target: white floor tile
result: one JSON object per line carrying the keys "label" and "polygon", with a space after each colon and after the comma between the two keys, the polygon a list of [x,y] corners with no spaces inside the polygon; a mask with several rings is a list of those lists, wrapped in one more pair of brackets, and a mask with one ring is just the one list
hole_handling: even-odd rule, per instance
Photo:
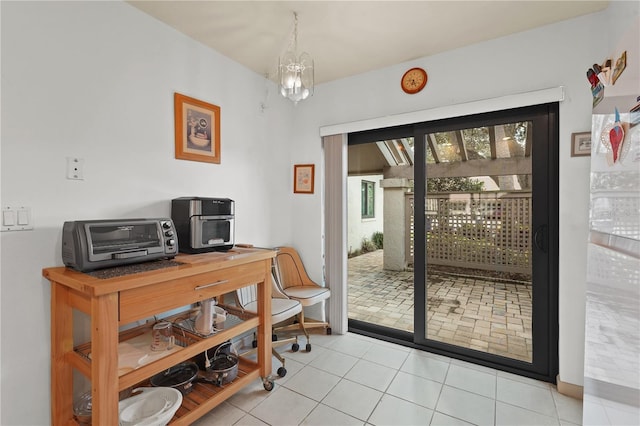
{"label": "white floor tile", "polygon": [[338,376],[343,377],[355,364],[358,360],[358,358],[333,350],[328,350],[323,356],[315,358],[309,365]]}
{"label": "white floor tile", "polygon": [[556,389],[552,387],[551,391],[555,402],[558,418],[564,421],[575,424],[582,424],[583,405],[581,401],[562,394],[558,393]]}
{"label": "white floor tile", "polygon": [[424,407],[412,403],[389,395],[384,395],[367,422],[377,426],[390,425],[394,426],[415,425],[423,425],[428,424],[433,414],[433,411]]}
{"label": "white floor tile", "polygon": [[399,372],[393,380],[386,392],[400,398],[420,405],[431,409],[435,409],[443,384],[404,372]]}
{"label": "white floor tile", "polygon": [[499,375],[497,379],[497,386],[496,399],[503,402],[543,414],[547,416],[557,417],[557,413],[554,401],[549,387],[545,388],[530,384],[505,378]]}
{"label": "white floor tile", "polygon": [[289,380],[284,386],[293,391],[319,402],[331,391],[340,380],[340,377],[331,374],[319,369],[310,366],[306,366]]}
{"label": "white floor tile", "polygon": [[397,370],[392,368],[387,367],[362,359],[361,358],[345,376],[344,378],[380,391],[385,391],[397,373]]}
{"label": "white floor tile", "polygon": [[284,387],[276,387],[267,398],[252,410],[250,412],[251,415],[268,424],[287,425],[299,425],[317,405],[316,401],[294,392]]}
{"label": "white floor tile", "polygon": [[407,358],[400,370],[402,371],[420,376],[425,378],[443,383],[445,379],[447,371],[449,367],[449,363],[435,358],[418,355],[412,352]]}
{"label": "white floor tile", "polygon": [[507,372],[501,371],[497,371],[498,377],[506,378],[515,381],[535,386],[546,389],[549,389],[552,385],[546,382],[541,381],[537,380],[527,377],[521,376]]}
{"label": "white floor tile", "polygon": [[496,426],[542,426],[559,425],[559,422],[557,418],[547,416],[518,407],[498,401],[496,402]]}
{"label": "white floor tile", "polygon": [[[256,380],[194,423],[198,426],[239,425],[253,426],[272,425],[284,426],[309,425],[439,425],[548,425],[577,426],[582,422],[583,402],[560,394],[551,384],[430,353],[379,341],[369,337],[348,333],[344,335],[312,335],[312,352],[301,351],[294,353],[285,348],[280,351],[286,358],[287,376],[276,380],[274,391],[265,391],[261,380]],[[584,424],[605,425],[640,424],[640,415],[637,410],[612,402],[585,395]],[[273,374],[281,364],[273,357]],[[303,339],[300,343],[303,348],[306,343]]]}
{"label": "white floor tile", "polygon": [[342,337],[344,338],[334,341],[329,347],[329,348],[355,357],[360,358],[366,353],[373,343],[367,339],[363,338],[363,336],[359,336],[351,334],[347,334]]}
{"label": "white floor tile", "polygon": [[193,426],[223,426],[235,424],[237,422],[247,414],[244,411],[234,406],[227,402],[224,402],[193,423]]}
{"label": "white floor tile", "polygon": [[344,379],[342,379],[330,393],[325,398],[322,403],[347,414],[362,420],[366,421],[374,409],[383,394],[378,391],[360,384]]}
{"label": "white floor tile", "polygon": [[[241,389],[226,401],[246,412],[250,411],[267,398],[271,393],[267,391],[264,388],[262,380],[258,379]],[[276,381],[276,389],[278,386],[278,381]]]}
{"label": "white floor tile", "polygon": [[285,358],[294,360],[303,364],[308,364],[318,357],[324,356],[327,353],[328,349],[321,346],[312,347],[312,351],[308,352],[304,349],[305,347],[302,343],[300,346],[300,350],[296,352],[292,352],[290,351],[285,353]]}
{"label": "white floor tile", "polygon": [[430,425],[433,426],[473,426],[473,424],[464,421],[438,412],[435,412],[432,418]]}
{"label": "white floor tile", "polygon": [[452,363],[450,366],[446,377],[445,384],[451,386],[491,398],[495,398],[496,386],[496,375],[494,375],[465,367]]}
{"label": "white floor tile", "polygon": [[263,422],[260,420],[254,417],[249,414],[247,414],[237,422],[234,426],[268,426],[268,424]]}
{"label": "white floor tile", "polygon": [[436,411],[478,425],[493,425],[495,417],[495,401],[496,400],[445,385],[442,390],[441,394],[436,407]]}
{"label": "white floor tile", "polygon": [[355,418],[323,404],[319,404],[300,425],[309,426],[324,426],[328,425],[335,426],[360,426],[364,425],[364,421]]}
{"label": "white floor tile", "polygon": [[364,354],[362,358],[369,361],[388,367],[396,369],[400,368],[408,356],[408,352],[384,345],[377,344],[373,344],[371,348]]}

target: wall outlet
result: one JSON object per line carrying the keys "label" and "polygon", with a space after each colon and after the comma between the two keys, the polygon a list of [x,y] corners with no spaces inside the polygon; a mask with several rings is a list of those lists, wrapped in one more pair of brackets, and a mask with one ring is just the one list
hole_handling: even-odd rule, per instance
{"label": "wall outlet", "polygon": [[84,180],[84,159],[75,157],[67,157],[67,179],[74,180]]}

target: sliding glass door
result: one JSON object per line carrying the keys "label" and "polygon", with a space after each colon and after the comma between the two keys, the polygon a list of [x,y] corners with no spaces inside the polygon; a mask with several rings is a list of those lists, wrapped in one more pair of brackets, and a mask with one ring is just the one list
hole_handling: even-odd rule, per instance
{"label": "sliding glass door", "polygon": [[[358,317],[351,315],[353,295],[349,293],[349,328],[396,341],[405,340],[418,347],[553,382],[557,371],[557,265],[558,145],[557,104],[549,104],[353,134],[349,136],[350,171],[352,146],[371,142],[376,147],[402,140],[411,151],[411,164],[385,164],[376,180],[382,187],[384,223],[397,223],[394,227],[384,228],[384,251],[392,251],[398,262],[387,259],[380,264],[378,280],[362,275],[357,278],[372,293],[367,296],[382,303],[384,322],[373,315]],[[406,317],[408,304],[394,305],[395,301],[407,295],[398,285],[398,276],[410,272],[414,281],[411,290],[413,327],[400,327],[390,323],[390,318]],[[373,311],[376,307],[360,303],[358,308]],[[353,277],[349,271],[349,292]]]}

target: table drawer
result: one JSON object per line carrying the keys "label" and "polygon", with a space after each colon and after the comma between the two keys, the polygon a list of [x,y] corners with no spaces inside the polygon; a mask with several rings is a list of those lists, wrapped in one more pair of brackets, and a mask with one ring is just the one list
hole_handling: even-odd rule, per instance
{"label": "table drawer", "polygon": [[152,290],[146,286],[128,290],[121,291],[119,295],[119,318],[120,324],[126,324],[177,308],[230,292],[242,287],[265,280],[269,265],[264,262],[255,262],[230,268],[203,273],[154,285]]}

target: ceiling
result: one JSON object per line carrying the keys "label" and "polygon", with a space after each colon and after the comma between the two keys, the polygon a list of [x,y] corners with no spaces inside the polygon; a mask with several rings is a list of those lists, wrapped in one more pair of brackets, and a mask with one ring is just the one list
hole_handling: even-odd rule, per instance
{"label": "ceiling", "polygon": [[316,84],[335,80],[519,32],[606,9],[609,1],[345,1],[175,1],[127,1],[133,6],[258,73],[272,79],[276,76],[279,56],[287,50],[293,39],[293,11],[298,13],[298,52],[307,51],[315,61],[315,78]]}

